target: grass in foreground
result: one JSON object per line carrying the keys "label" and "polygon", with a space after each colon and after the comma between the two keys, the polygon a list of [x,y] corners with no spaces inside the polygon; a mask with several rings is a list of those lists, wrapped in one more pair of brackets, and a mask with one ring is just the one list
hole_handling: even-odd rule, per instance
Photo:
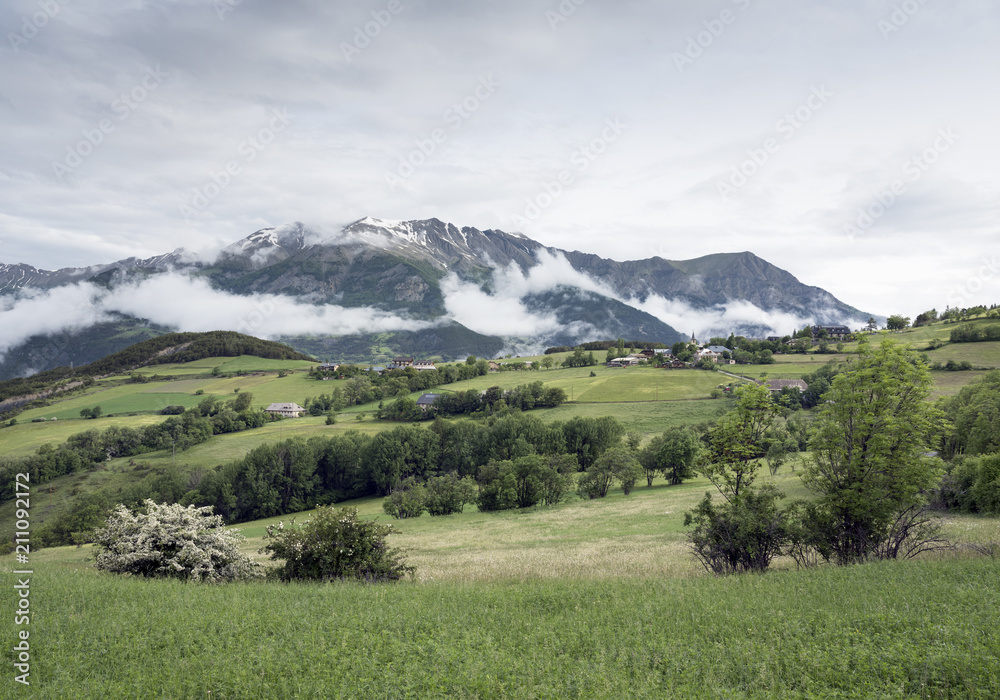
{"label": "grass in foreground", "polygon": [[[397,698],[753,698],[1000,697],[1000,560],[952,553],[911,561],[797,571],[786,561],[769,574],[713,578],[700,571],[685,548],[683,513],[710,487],[702,478],[677,487],[640,486],[628,498],[618,492],[600,501],[572,501],[557,507],[487,514],[469,508],[461,515],[401,521],[390,543],[407,549],[418,576],[393,585],[260,583],[213,586],[133,579],[97,572],[87,558],[91,548],[58,548],[33,554],[31,590],[32,697]],[[946,528],[953,538],[977,541],[1000,540],[1000,518],[949,517]],[[803,494],[796,475],[784,470],[773,480],[793,498]],[[256,551],[268,521],[245,524],[248,551]],[[378,498],[354,502],[364,516],[385,520]],[[9,585],[0,592],[0,605],[13,610],[16,591]],[[16,565],[9,555],[0,561],[8,579]]]}
{"label": "grass in foreground", "polygon": [[[59,566],[37,568],[32,581],[32,696],[88,698],[128,697],[299,698],[830,698],[929,697],[993,698],[1000,696],[1000,563],[987,558],[950,561],[899,562],[726,578],[617,578],[604,580],[540,579],[471,584],[444,582],[368,586],[357,584],[245,584],[202,586],[166,581],[141,581]],[[13,608],[13,588],[4,587],[3,606]]]}

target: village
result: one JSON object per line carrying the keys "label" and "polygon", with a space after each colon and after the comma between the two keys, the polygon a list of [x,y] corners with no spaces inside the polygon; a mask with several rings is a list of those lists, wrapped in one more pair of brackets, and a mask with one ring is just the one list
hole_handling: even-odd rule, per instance
{"label": "village", "polygon": [[[765,386],[775,395],[789,389],[805,394],[809,385],[802,379],[778,378],[755,380],[725,367],[749,364],[766,364],[772,349],[783,348],[787,351],[803,350],[833,341],[842,342],[851,340],[856,336],[844,325],[817,324],[787,336],[770,336],[764,339],[729,338],[745,345],[746,343],[764,345],[764,354],[756,353],[750,355],[740,348],[698,341],[694,333],[686,343],[676,343],[669,348],[663,343],[644,343],[650,347],[634,349],[621,356],[613,347],[608,348],[605,367],[626,369],[643,366],[667,370],[713,369],[735,379],[750,381]],[[433,360],[401,356],[384,365],[371,365],[360,368],[362,372],[379,375],[396,370],[410,370],[420,373],[439,369]],[[485,360],[487,372],[528,371],[552,367],[552,362],[519,359],[508,357]],[[273,402],[263,410],[276,417],[293,418],[305,416],[308,409],[293,402]],[[322,381],[344,379],[342,368],[357,367],[347,363],[325,362],[314,369],[312,374]],[[422,414],[428,414],[441,393],[424,392],[415,402]],[[733,389],[731,385],[721,387],[722,393],[730,393]]]}

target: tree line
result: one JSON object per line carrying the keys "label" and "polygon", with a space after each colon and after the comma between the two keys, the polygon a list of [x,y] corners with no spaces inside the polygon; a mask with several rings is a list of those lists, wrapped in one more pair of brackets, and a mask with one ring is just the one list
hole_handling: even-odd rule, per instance
{"label": "tree line", "polygon": [[394,421],[410,421],[429,420],[438,415],[454,416],[460,415],[484,416],[508,410],[527,411],[536,408],[553,408],[562,404],[567,398],[564,390],[554,387],[546,388],[541,381],[531,383],[504,390],[497,385],[482,391],[473,389],[442,394],[436,397],[433,404],[425,409],[419,408],[414,400],[405,396],[386,406],[380,405],[376,418]]}
{"label": "tree line", "polygon": [[134,428],[114,425],[102,430],[92,429],[71,435],[62,445],[45,444],[39,447],[33,455],[19,458],[0,458],[0,498],[5,500],[13,497],[13,473],[29,473],[32,483],[40,485],[60,476],[91,468],[110,459],[138,456],[146,453],[169,449],[181,451],[206,441],[214,435],[237,432],[262,426],[275,418],[261,410],[252,408],[253,394],[244,391],[230,401],[221,402],[215,397],[205,397],[196,408],[189,409],[158,424]]}

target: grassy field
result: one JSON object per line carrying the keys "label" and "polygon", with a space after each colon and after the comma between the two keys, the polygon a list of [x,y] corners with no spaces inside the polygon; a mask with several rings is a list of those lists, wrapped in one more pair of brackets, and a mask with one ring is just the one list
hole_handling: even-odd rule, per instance
{"label": "grassy field", "polygon": [[216,368],[225,373],[234,373],[240,371],[251,372],[287,370],[288,371],[307,369],[317,366],[318,362],[295,360],[281,360],[261,358],[254,356],[245,355],[236,357],[225,357],[205,358],[187,363],[152,365],[138,369],[137,373],[149,376],[153,375],[172,376],[203,373],[211,375],[212,370]]}
{"label": "grassy field", "polygon": [[28,423],[20,422],[15,426],[3,428],[0,432],[0,443],[3,455],[12,457],[30,454],[43,444],[48,443],[58,444],[65,441],[69,436],[91,428],[103,429],[113,424],[130,427],[137,427],[162,422],[165,417],[154,415],[102,418],[90,421],[76,420],[36,423]]}
{"label": "grassy field", "polygon": [[455,391],[473,389],[481,390],[495,385],[505,389],[541,380],[546,387],[562,388],[570,400],[580,402],[650,402],[660,400],[675,400],[707,398],[711,390],[721,383],[727,383],[731,380],[712,373],[699,370],[663,370],[650,367],[613,368],[600,365],[592,367],[568,368],[533,371],[494,372],[474,379],[440,387],[441,390]]}
{"label": "grassy field", "polygon": [[[676,486],[639,487],[628,498],[617,492],[602,501],[574,501],[555,507],[484,515],[472,508],[459,515],[403,521],[390,542],[408,549],[407,559],[418,567],[416,577],[392,585],[255,583],[206,586],[120,577],[94,571],[88,547],[45,550],[31,557],[31,692],[5,691],[5,697],[423,698],[763,698],[1000,697],[1000,560],[954,552],[911,561],[800,570],[783,561],[769,574],[719,578],[704,575],[685,549],[682,515],[705,491],[705,481]],[[979,541],[1000,540],[1000,520],[962,516],[947,523],[950,535]],[[244,525],[248,551],[256,551],[268,520]],[[377,499],[355,503],[363,514],[383,519]],[[17,592],[9,585],[0,592],[0,604],[13,611]],[[775,480],[793,495],[801,488],[788,472]],[[8,581],[16,564],[8,555],[0,563]]]}

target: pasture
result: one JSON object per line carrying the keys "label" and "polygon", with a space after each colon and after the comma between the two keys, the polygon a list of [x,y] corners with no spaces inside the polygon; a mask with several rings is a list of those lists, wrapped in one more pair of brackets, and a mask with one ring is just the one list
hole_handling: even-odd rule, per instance
{"label": "pasture", "polygon": [[[261,582],[212,586],[134,579],[95,571],[89,546],[45,550],[32,556],[32,696],[274,698],[753,698],[998,697],[1000,685],[1000,561],[957,551],[905,561],[799,570],[784,560],[769,574],[714,578],[703,573],[685,549],[683,514],[704,492],[708,482],[697,480],[678,487],[640,485],[628,498],[617,491],[602,501],[574,501],[553,507],[485,514],[468,507],[464,514],[402,521],[389,543],[403,547],[418,568],[414,579],[384,585]],[[949,519],[949,534],[969,540],[998,540],[1000,520],[964,516]],[[247,523],[247,551],[256,552],[267,522]],[[354,503],[364,515],[384,520],[378,499]],[[798,490],[795,475],[785,472],[775,480],[793,496]],[[0,595],[1,604],[12,610],[17,593],[8,585]],[[16,565],[9,554],[0,563],[8,579]]]}

